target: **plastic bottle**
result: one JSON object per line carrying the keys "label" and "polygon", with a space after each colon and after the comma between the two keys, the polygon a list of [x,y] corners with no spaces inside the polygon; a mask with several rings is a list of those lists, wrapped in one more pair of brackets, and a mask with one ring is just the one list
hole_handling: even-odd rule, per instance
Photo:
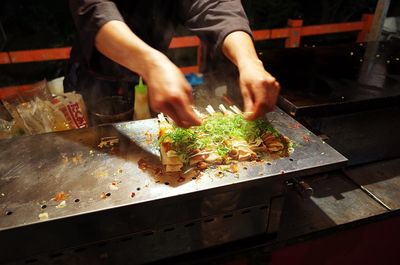
{"label": "plastic bottle", "polygon": [[143,84],[143,80],[140,76],[139,83],[139,84],[135,86],[135,97],[134,112],[133,119],[135,120],[139,120],[151,118],[148,101],[148,95],[147,86]]}

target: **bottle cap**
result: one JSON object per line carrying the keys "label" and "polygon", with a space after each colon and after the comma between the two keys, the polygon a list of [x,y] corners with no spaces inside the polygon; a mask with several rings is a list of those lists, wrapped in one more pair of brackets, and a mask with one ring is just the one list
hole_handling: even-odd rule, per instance
{"label": "bottle cap", "polygon": [[135,92],[138,93],[146,93],[147,91],[147,86],[143,84],[143,81],[141,76],[139,79],[139,85],[138,83],[135,87]]}

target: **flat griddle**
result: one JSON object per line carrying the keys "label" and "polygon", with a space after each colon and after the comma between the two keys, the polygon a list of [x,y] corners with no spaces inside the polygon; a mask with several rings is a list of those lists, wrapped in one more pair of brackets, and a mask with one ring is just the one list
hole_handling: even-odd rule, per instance
{"label": "flat griddle", "polygon": [[[183,215],[169,214],[198,199],[207,198],[226,192],[256,188],[262,193],[268,193],[271,181],[281,183],[290,178],[318,173],[342,167],[347,159],[282,111],[278,109],[266,115],[268,119],[278,131],[291,139],[295,145],[293,154],[289,157],[276,159],[268,158],[262,161],[243,162],[239,163],[239,171],[234,173],[215,167],[200,173],[190,172],[181,176],[167,176],[158,173],[161,166],[157,145],[158,123],[156,119],[128,122],[63,132],[22,137],[0,141],[0,227],[1,249],[0,260],[12,260],[19,251],[30,255],[53,249],[70,247],[89,242],[122,235],[127,231],[131,233],[150,230],[165,225],[199,218],[212,213],[187,212]],[[240,203],[249,205],[253,203],[251,195],[247,198],[242,198]],[[36,242],[27,243],[26,237],[37,238]],[[147,168],[143,170],[143,162]],[[105,220],[109,221],[105,227]],[[129,227],[125,226],[129,220]]]}

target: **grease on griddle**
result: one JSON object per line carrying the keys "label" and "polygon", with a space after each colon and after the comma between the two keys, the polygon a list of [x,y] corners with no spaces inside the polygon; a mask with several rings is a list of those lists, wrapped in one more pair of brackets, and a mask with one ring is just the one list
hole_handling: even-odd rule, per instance
{"label": "grease on griddle", "polygon": [[[194,166],[190,168],[184,172],[165,172],[162,166],[158,162],[155,162],[148,158],[142,157],[137,161],[138,167],[141,171],[150,173],[154,178],[154,183],[164,183],[168,182],[170,186],[174,187],[175,186],[181,185],[187,181],[192,179],[192,177],[197,177],[202,170]],[[205,170],[209,166],[206,164]],[[202,165],[199,166],[202,167]]]}
{"label": "grease on griddle", "polygon": [[95,177],[98,178],[103,178],[108,176],[108,172],[105,170],[103,169],[105,168],[99,168],[99,170],[98,168],[94,174]]}
{"label": "grease on griddle", "polygon": [[304,142],[307,142],[307,144],[310,140],[310,136],[306,134],[302,136],[304,137],[303,138]]}
{"label": "grease on griddle", "polygon": [[66,193],[62,191],[58,193],[51,199],[57,202],[60,202],[66,200],[66,199],[69,195]]}
{"label": "grease on griddle", "polygon": [[76,152],[78,153],[74,154],[73,155],[71,158],[72,163],[75,165],[81,164],[83,160],[82,158],[83,156],[82,152]]}
{"label": "grease on griddle", "polygon": [[108,153],[112,155],[119,155],[120,153],[120,149],[117,147],[111,147],[109,152]]}
{"label": "grease on griddle", "polygon": [[231,165],[230,163],[229,169],[228,171],[232,173],[237,173],[239,170],[239,168],[237,164],[236,163],[232,163]]}
{"label": "grease on griddle", "polygon": [[155,176],[159,177],[163,175],[163,171],[161,167],[158,167],[154,169],[154,172]]}
{"label": "grease on griddle", "polygon": [[138,164],[138,168],[142,170],[142,171],[146,171],[148,167],[148,165],[147,161],[143,158],[141,158],[140,160],[139,158]]}
{"label": "grease on griddle", "polygon": [[62,162],[64,166],[67,166],[69,162],[73,162],[71,163],[75,165],[75,166],[83,163],[83,153],[81,152],[76,152],[78,153],[73,153],[69,158],[68,154],[64,153],[61,153]]}
{"label": "grease on griddle", "polygon": [[109,189],[113,191],[118,190],[119,189],[118,184],[117,182],[113,182],[109,185]]}
{"label": "grease on griddle", "polygon": [[232,163],[228,165],[221,165],[217,167],[219,171],[217,172],[218,176],[224,175],[223,174],[223,172],[237,173],[239,171],[239,167],[238,167],[237,163]]}
{"label": "grease on griddle", "polygon": [[146,131],[145,134],[145,140],[146,144],[152,144],[153,140],[153,135],[148,131]]}
{"label": "grease on griddle", "polygon": [[148,170],[149,170],[151,174],[155,175],[156,177],[160,177],[164,174],[163,169],[159,166],[155,166],[148,162],[145,158],[142,158],[138,160],[138,168],[145,172]]}
{"label": "grease on griddle", "polygon": [[114,145],[119,143],[119,138],[115,136],[109,136],[107,137],[101,137],[100,142],[98,145],[99,148],[110,147],[114,146]]}
{"label": "grease on griddle", "polygon": [[185,178],[183,177],[179,177],[177,181],[179,183],[186,181],[185,180]]}
{"label": "grease on griddle", "polygon": [[209,164],[203,161],[201,161],[197,163],[196,167],[201,170],[203,170],[207,169],[209,165],[207,165]]}
{"label": "grease on griddle", "polygon": [[293,129],[297,129],[301,128],[301,125],[300,124],[296,122],[293,122],[288,124],[288,128]]}
{"label": "grease on griddle", "polygon": [[68,163],[69,159],[67,155],[68,154],[62,153],[61,155],[63,163],[64,166],[65,164],[65,167]]}

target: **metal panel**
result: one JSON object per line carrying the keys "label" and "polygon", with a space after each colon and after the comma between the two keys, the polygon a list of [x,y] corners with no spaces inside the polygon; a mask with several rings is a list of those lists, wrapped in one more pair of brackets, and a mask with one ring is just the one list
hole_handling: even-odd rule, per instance
{"label": "metal panel", "polygon": [[[17,138],[0,142],[0,213],[0,235],[6,240],[1,241],[1,261],[11,260],[17,256],[29,255],[86,244],[129,234],[167,228],[171,225],[268,203],[271,197],[282,194],[283,181],[290,177],[311,174],[339,167],[345,163],[345,158],[279,109],[267,115],[275,127],[298,144],[291,157],[261,162],[246,162],[241,165],[238,173],[221,172],[218,168],[211,168],[199,175],[185,175],[181,178],[159,175],[157,169],[161,167],[156,146],[158,127],[156,120],[137,121],[72,131]],[[248,232],[247,237],[265,231],[265,226],[258,226]],[[138,168],[139,160],[146,161],[148,168],[144,171]],[[103,146],[98,145],[105,136],[112,140]],[[60,192],[64,192],[65,198],[54,200]],[[48,214],[49,220],[39,220],[43,213]],[[38,240],[34,241],[24,241],[27,236]],[[227,227],[234,232],[234,227]]]}
{"label": "metal panel", "polygon": [[400,209],[400,159],[393,159],[395,160],[383,161],[346,169],[346,174],[354,181],[378,200],[389,209],[392,210]]}
{"label": "metal panel", "polygon": [[238,210],[222,215],[216,215],[201,219],[194,220],[188,223],[180,223],[156,230],[145,231],[140,233],[135,233],[117,237],[108,240],[66,249],[57,250],[28,258],[15,261],[8,265],[24,264],[31,263],[44,265],[51,264],[73,264],[77,265],[92,264],[141,264],[157,260],[161,258],[175,256],[180,254],[198,250],[210,246],[218,245],[228,241],[230,242],[247,237],[252,230],[262,228],[258,233],[262,233],[265,231],[268,212],[266,205],[259,205],[254,207]]}
{"label": "metal panel", "polygon": [[315,232],[360,220],[387,212],[387,210],[364,192],[354,183],[347,178],[346,175],[340,172],[330,172],[332,173],[308,177],[306,180],[314,190],[314,195],[309,199],[300,199],[300,195],[293,191],[288,192],[285,200],[284,209],[281,217],[282,221],[278,235],[278,240],[283,242],[286,240],[305,235]]}

